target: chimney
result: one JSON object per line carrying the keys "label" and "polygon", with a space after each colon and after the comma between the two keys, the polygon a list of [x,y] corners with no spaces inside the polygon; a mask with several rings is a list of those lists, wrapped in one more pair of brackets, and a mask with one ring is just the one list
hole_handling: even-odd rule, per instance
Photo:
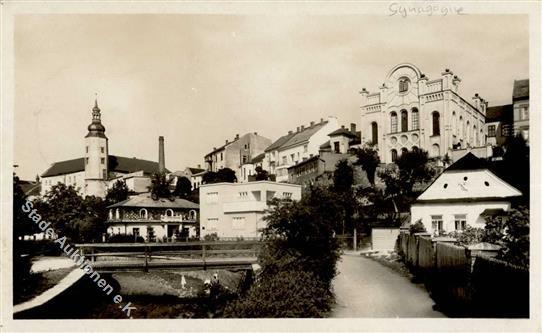
{"label": "chimney", "polygon": [[296,132],[299,132],[300,131],[300,127],[297,127],[296,130]]}
{"label": "chimney", "polygon": [[291,130],[289,131],[288,132],[289,135],[293,134],[293,131]]}
{"label": "chimney", "polygon": [[164,142],[164,138],[163,136],[159,136],[159,154],[158,169],[159,173],[164,173],[165,171],[165,161]]}
{"label": "chimney", "polygon": [[235,139],[236,140],[240,139],[239,138],[239,134],[236,134]]}
{"label": "chimney", "polygon": [[225,142],[226,145],[230,142],[226,139]]}
{"label": "chimney", "polygon": [[341,125],[341,129],[344,129],[346,127],[343,125]]}
{"label": "chimney", "polygon": [[201,164],[198,164],[197,167],[199,169],[201,169]]}
{"label": "chimney", "polygon": [[259,132],[254,132],[254,136],[255,134],[257,137],[258,133]]}
{"label": "chimney", "polygon": [[322,117],[320,120],[320,123],[323,123],[324,121],[324,119]]}
{"label": "chimney", "polygon": [[351,123],[350,126],[351,132],[355,134],[356,134],[356,125],[355,123]]}
{"label": "chimney", "polygon": [[310,124],[311,127],[314,126],[315,122],[313,121],[311,121]]}
{"label": "chimney", "polygon": [[305,129],[304,125],[301,125],[301,131],[303,131]]}

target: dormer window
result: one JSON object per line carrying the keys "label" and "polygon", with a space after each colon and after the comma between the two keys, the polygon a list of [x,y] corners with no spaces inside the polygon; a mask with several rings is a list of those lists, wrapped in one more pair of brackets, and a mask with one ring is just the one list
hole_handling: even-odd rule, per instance
{"label": "dormer window", "polygon": [[400,78],[399,81],[399,92],[402,93],[407,92],[409,88],[410,80],[407,78]]}

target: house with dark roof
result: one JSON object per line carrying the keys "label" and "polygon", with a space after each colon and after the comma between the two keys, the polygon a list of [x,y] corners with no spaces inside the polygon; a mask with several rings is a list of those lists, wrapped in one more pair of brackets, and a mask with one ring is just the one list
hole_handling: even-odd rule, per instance
{"label": "house with dark roof", "polygon": [[202,179],[203,175],[207,172],[206,170],[201,168],[201,165],[198,165],[196,168],[192,167],[187,167],[181,171],[176,171],[170,174],[171,184],[171,188],[175,188],[177,181],[179,177],[185,177],[190,180],[192,187],[192,191],[198,188],[202,183]]}
{"label": "house with dark roof", "polygon": [[485,128],[486,126],[487,143],[493,146],[503,146],[506,142],[513,132],[513,107],[511,103],[507,105],[504,105],[488,107],[486,111],[486,121]]}
{"label": "house with dark roof", "polygon": [[130,190],[137,193],[146,192],[150,182],[150,175],[159,172],[169,172],[165,167],[164,144],[164,137],[159,137],[159,162],[135,158],[123,157],[109,154],[108,145],[108,139],[105,133],[105,127],[101,122],[101,111],[96,100],[92,112],[92,121],[88,128],[88,132],[84,139],[85,141],[84,156],[77,158],[53,163],[41,176],[41,190],[39,194],[43,195],[51,189],[51,187],[59,183],[74,187],[81,194],[101,197],[105,197],[107,190],[118,180],[124,180]]}
{"label": "house with dark roof", "polygon": [[426,230],[434,235],[438,235],[444,232],[457,231],[462,231],[468,226],[481,228],[485,226],[485,216],[496,211],[508,211],[514,199],[520,197],[522,193],[499,177],[489,169],[488,162],[478,158],[473,153],[468,153],[449,167],[441,174],[422,192],[411,206],[411,223],[416,223],[419,219],[424,225]]}
{"label": "house with dark roof", "polygon": [[242,136],[236,135],[232,141],[226,140],[224,145],[217,148],[215,147],[212,151],[205,155],[204,159],[207,167],[207,171],[217,172],[221,169],[226,168],[232,169],[236,174],[237,178],[241,179],[241,166],[263,152],[271,144],[271,140],[255,132],[253,133],[248,133]]}
{"label": "house with dark roof", "polygon": [[529,136],[529,79],[525,79],[521,80],[515,80],[514,83],[512,100],[513,102],[514,115],[513,117],[514,135],[521,134],[528,142]]}
{"label": "house with dark roof", "polygon": [[129,234],[134,235],[134,239],[139,236],[143,237],[147,241],[169,241],[180,238],[184,239],[197,236],[199,205],[184,199],[176,198],[152,198],[151,193],[143,193],[141,194],[132,196],[125,200],[112,205],[108,206],[107,232],[109,235],[122,234]]}
{"label": "house with dark roof", "polygon": [[351,122],[350,126],[350,130],[343,125],[338,129],[328,134],[329,138],[329,142],[320,146],[320,150],[331,151],[338,154],[346,154],[352,149],[360,146],[361,142],[361,132],[356,130],[356,124]]}
{"label": "house with dark roof", "polygon": [[296,131],[289,131],[287,135],[282,136],[265,149],[265,156],[263,165],[265,170],[276,176],[276,181],[281,182],[288,182],[288,168],[299,163],[318,155],[321,145],[329,141],[329,134],[339,129],[337,118],[330,116],[327,120],[321,119],[320,122],[311,122],[309,126],[304,125],[297,127]]}

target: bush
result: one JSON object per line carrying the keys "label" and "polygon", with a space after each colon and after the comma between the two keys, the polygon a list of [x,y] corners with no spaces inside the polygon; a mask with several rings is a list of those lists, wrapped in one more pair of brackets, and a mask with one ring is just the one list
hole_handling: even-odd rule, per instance
{"label": "bush", "polygon": [[410,225],[409,229],[409,233],[412,235],[416,233],[420,233],[427,232],[424,225],[421,220],[420,218],[419,220],[415,222],[416,223]]}
{"label": "bush", "polygon": [[208,234],[204,236],[203,240],[206,241],[212,242],[214,241],[218,241],[219,239],[218,235],[215,233],[210,233],[212,234]]}
{"label": "bush", "polygon": [[133,234],[115,234],[110,236],[107,240],[108,242],[113,243],[142,243],[144,242],[144,238],[140,236],[135,237]]}
{"label": "bush", "polygon": [[457,239],[457,242],[463,245],[470,245],[479,243],[484,241],[485,233],[484,229],[480,228],[474,228],[470,226],[467,226],[466,229],[461,232],[454,231],[449,233],[448,236]]}
{"label": "bush", "polygon": [[245,297],[229,304],[224,311],[224,316],[231,318],[312,318],[323,317],[330,309],[333,297],[325,283],[321,281],[312,273],[300,270],[286,270],[278,272],[275,276],[267,277],[259,281],[250,289]]}

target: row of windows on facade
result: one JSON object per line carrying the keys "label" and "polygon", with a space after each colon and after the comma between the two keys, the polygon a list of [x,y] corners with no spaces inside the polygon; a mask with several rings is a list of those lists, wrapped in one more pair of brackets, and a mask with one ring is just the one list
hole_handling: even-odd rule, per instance
{"label": "row of windows on facade", "polygon": [[[441,215],[433,215],[431,216],[432,228],[432,232],[434,235],[438,235],[445,231],[444,229],[443,220],[443,216]],[[460,215],[454,215],[454,221],[455,231],[462,231],[466,229],[466,217],[465,213]]]}
{"label": "row of windows on facade", "polygon": [[[459,116],[459,127],[457,122],[455,110],[452,115],[453,133],[457,133],[458,131],[461,137],[465,132],[467,135],[467,141],[470,141],[471,137],[471,132],[470,121],[467,121],[465,128],[463,125],[463,117]],[[440,116],[439,112],[435,111],[431,113],[432,119],[432,136],[439,136],[441,132],[440,129]],[[405,110],[401,110],[401,131],[404,132],[408,131],[408,112]],[[418,111],[415,107],[412,111],[412,126],[411,130],[419,130],[419,116]],[[398,133],[398,122],[397,113],[393,111],[390,115],[391,119],[391,133]],[[378,126],[377,122],[372,122],[371,125],[372,139],[372,143],[377,144],[378,142]],[[475,124],[472,127],[473,134],[472,138],[477,142],[477,129]],[[480,134],[483,135],[483,129],[480,127]]]}
{"label": "row of windows on facade", "polygon": [[[246,220],[245,217],[232,217],[232,229],[244,229]],[[207,227],[209,231],[217,230],[218,229],[219,219],[217,218],[208,218],[207,221]]]}
{"label": "row of windows on facade", "polygon": [[[250,149],[250,144],[245,144],[244,147],[245,151],[246,150]],[[216,163],[218,160],[218,156],[217,154],[212,157]],[[246,160],[248,157],[245,155],[243,155],[243,163],[244,163],[248,162]],[[223,161],[223,158],[224,156],[222,151],[220,154],[220,161]]]}
{"label": "row of windows on facade", "polygon": [[[120,210],[116,207],[114,214],[113,214],[113,210],[109,210],[109,218],[113,220],[113,215],[115,219],[119,219],[121,218],[120,214]],[[140,219],[149,219],[149,214],[147,209],[143,208],[141,210],[140,208],[138,215]],[[188,214],[189,219],[194,220],[197,218],[197,212],[194,210],[190,210]],[[165,216],[167,217],[171,217],[175,216],[173,210],[171,209],[166,209],[165,212]],[[176,216],[180,216],[182,215],[178,215]]]}
{"label": "row of windows on facade", "polygon": [[[215,202],[215,203],[219,201],[219,193],[217,192],[207,192],[208,203],[209,202]],[[243,199],[248,199],[248,192],[246,191],[240,191],[242,192],[238,192],[238,198]],[[255,199],[256,197],[256,201],[261,201],[261,191],[252,191],[254,194]],[[290,198],[292,197],[292,193],[290,192],[282,192],[282,197],[285,198]]]}

